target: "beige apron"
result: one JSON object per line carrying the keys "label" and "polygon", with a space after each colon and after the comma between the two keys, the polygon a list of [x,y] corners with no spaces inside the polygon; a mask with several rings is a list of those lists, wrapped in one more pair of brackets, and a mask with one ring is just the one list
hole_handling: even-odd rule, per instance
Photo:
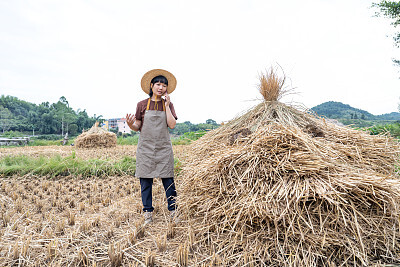
{"label": "beige apron", "polygon": [[150,98],[149,99],[143,120],[138,143],[136,159],[136,171],[135,176],[139,178],[165,178],[174,177],[174,160],[172,146],[168,129],[164,101],[162,99],[163,111],[153,110],[149,110]]}

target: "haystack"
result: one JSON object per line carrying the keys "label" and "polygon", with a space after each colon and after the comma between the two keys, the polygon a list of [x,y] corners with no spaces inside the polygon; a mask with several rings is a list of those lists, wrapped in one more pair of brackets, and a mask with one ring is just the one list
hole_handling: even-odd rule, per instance
{"label": "haystack", "polygon": [[97,122],[92,128],[78,136],[75,140],[75,146],[79,148],[104,148],[115,147],[117,144],[117,137],[115,133],[109,132],[106,130],[97,126]]}
{"label": "haystack", "polygon": [[301,110],[277,101],[285,90],[284,79],[278,77],[276,70],[272,69],[260,77],[260,91],[265,99],[253,109],[208,133],[192,145],[182,176],[179,191],[179,201],[181,210],[196,234],[198,255],[211,255],[197,260],[214,264],[223,264],[227,266],[368,266],[381,263],[399,263],[400,242],[399,221],[400,187],[399,176],[395,168],[398,164],[400,147],[398,142],[389,136],[374,136],[362,131],[336,125],[305,109]]}

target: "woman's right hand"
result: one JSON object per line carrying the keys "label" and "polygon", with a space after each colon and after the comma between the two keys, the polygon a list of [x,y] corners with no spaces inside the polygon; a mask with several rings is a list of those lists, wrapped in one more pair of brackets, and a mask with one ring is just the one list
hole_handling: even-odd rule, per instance
{"label": "woman's right hand", "polygon": [[137,131],[137,129],[138,128],[134,127],[134,124],[136,120],[136,116],[131,114],[127,114],[126,116],[126,120],[129,127],[130,128],[135,131]]}

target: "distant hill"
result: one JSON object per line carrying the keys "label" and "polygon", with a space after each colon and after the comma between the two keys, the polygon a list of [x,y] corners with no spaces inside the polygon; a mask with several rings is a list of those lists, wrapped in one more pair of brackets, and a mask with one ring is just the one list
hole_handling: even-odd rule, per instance
{"label": "distant hill", "polygon": [[354,119],[371,120],[394,121],[400,121],[400,112],[394,112],[386,114],[378,115],[374,115],[364,110],[359,109],[349,106],[351,105],[340,103],[342,102],[329,101],[316,106],[310,109],[316,112],[320,116],[325,116],[329,118],[336,119]]}
{"label": "distant hill", "polygon": [[376,118],[380,119],[381,120],[394,120],[399,121],[400,119],[400,113],[398,112],[391,112],[393,113],[388,113],[381,115],[376,116]]}

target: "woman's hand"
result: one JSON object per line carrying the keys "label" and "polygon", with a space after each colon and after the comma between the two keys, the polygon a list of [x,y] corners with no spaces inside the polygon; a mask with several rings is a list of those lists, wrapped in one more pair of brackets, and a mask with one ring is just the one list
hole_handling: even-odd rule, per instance
{"label": "woman's hand", "polygon": [[136,121],[136,116],[131,114],[127,114],[126,116],[126,120],[129,127],[131,129],[135,131],[138,131],[140,127],[140,125],[136,125],[135,123],[137,120]]}
{"label": "woman's hand", "polygon": [[165,103],[166,107],[169,107],[170,103],[170,97],[168,93],[169,92],[165,92],[164,97],[165,95]]}
{"label": "woman's hand", "polygon": [[176,124],[176,121],[172,114],[172,113],[170,109],[170,97],[168,93],[167,92],[164,94],[165,98],[165,105],[166,109],[167,123],[168,127],[172,129],[175,128]]}

